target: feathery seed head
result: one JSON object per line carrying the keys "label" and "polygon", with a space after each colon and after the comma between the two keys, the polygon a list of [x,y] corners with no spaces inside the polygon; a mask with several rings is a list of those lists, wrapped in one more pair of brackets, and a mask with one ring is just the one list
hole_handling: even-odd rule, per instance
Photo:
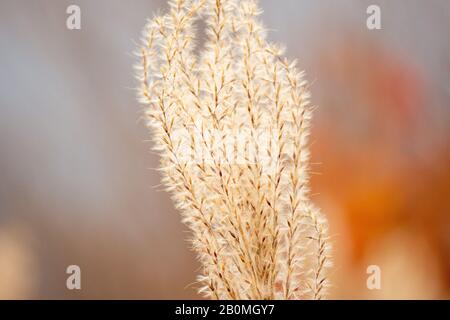
{"label": "feathery seed head", "polygon": [[[149,20],[143,32],[142,44],[136,54],[139,60],[137,71],[139,101],[145,105],[145,115],[154,140],[154,147],[160,154],[164,182],[183,218],[183,222],[192,230],[192,246],[202,266],[202,275],[197,278],[201,286],[199,292],[212,299],[324,299],[328,285],[327,270],[331,267],[330,250],[326,219],[309,201],[308,141],[312,110],[309,104],[310,96],[303,72],[296,71],[296,63],[283,58],[284,48],[267,42],[265,29],[257,18],[262,12],[255,0],[169,0],[169,13]],[[207,40],[201,51],[196,48],[196,21],[204,18]]]}

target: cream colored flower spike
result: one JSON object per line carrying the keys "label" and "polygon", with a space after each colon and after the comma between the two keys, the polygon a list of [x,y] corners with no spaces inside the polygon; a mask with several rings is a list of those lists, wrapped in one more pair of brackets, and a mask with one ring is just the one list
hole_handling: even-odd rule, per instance
{"label": "cream colored flower spike", "polygon": [[[145,107],[156,149],[160,154],[164,182],[181,212],[184,221],[192,231],[192,245],[202,265],[202,273],[198,278],[201,293],[214,299],[324,299],[328,284],[327,272],[331,265],[326,219],[310,202],[308,195],[308,139],[311,114],[307,85],[293,63],[282,57],[283,49],[267,42],[265,29],[257,18],[261,13],[256,1],[216,0],[191,1],[187,0],[171,0],[168,14],[153,18],[146,26],[139,54],[138,76],[140,81],[139,96]],[[197,46],[195,25],[201,19],[206,27],[206,43]]]}

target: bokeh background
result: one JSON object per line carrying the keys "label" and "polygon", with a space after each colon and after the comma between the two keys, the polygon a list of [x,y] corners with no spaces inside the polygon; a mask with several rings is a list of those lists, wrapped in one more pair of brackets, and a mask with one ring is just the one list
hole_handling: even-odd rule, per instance
{"label": "bokeh background", "polygon": [[[75,299],[97,298],[188,299],[197,297],[193,283],[198,266],[185,241],[188,236],[168,196],[159,185],[158,158],[150,152],[151,145],[144,123],[140,120],[141,108],[135,100],[132,53],[147,18],[166,7],[165,0],[0,0],[0,298]],[[312,84],[313,102],[318,105],[313,128],[313,198],[329,216],[335,251],[332,298],[355,299],[417,299],[450,298],[450,36],[450,2],[446,0],[282,0],[262,0],[263,21],[271,31],[270,39],[287,45],[289,57],[298,59]],[[382,7],[382,31],[369,31],[366,27],[366,9],[372,3]],[[71,4],[80,5],[82,12],[82,31],[66,30],[66,8]],[[82,271],[82,291],[66,290],[66,266],[78,264]],[[371,291],[366,288],[366,267],[373,264],[380,266],[382,273],[382,290]]]}

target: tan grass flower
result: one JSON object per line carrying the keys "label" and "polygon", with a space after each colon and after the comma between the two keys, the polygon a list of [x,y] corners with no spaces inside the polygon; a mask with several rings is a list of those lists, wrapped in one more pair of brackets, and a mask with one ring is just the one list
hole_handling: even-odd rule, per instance
{"label": "tan grass flower", "polygon": [[[328,283],[326,273],[331,264],[326,219],[310,202],[308,195],[309,168],[308,134],[312,114],[306,82],[294,63],[282,57],[283,49],[267,42],[265,29],[257,18],[261,13],[255,0],[171,0],[169,13],[154,18],[147,23],[138,55],[140,60],[138,70],[140,100],[146,107],[146,113],[156,149],[160,154],[164,182],[181,212],[184,221],[192,231],[192,245],[202,265],[202,274],[198,279],[202,286],[200,292],[208,297],[218,299],[320,299],[324,297]],[[201,48],[196,43],[196,25],[201,18],[206,24],[206,42]]]}

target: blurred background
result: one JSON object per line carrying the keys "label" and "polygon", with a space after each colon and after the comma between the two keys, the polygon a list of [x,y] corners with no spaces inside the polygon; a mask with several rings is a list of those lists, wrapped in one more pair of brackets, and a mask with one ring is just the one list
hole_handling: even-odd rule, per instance
{"label": "blurred background", "polygon": [[[135,100],[132,53],[147,18],[166,7],[166,0],[35,0],[0,0],[0,298],[73,299],[182,299],[197,298],[194,283],[198,266],[185,241],[188,236],[168,196],[159,185],[158,158],[150,152],[149,134],[140,118],[141,108]],[[262,0],[264,24],[271,30],[270,39],[287,45],[289,58],[297,58],[312,84],[313,102],[318,108],[315,114],[313,134],[313,199],[329,217],[334,246],[335,264],[331,297],[346,299],[450,299],[450,36],[450,2],[446,0],[338,0]],[[71,4],[80,5],[82,12],[82,30],[72,32],[66,28],[66,8]],[[73,264],[80,265],[82,273],[82,290],[66,290],[66,267]],[[368,31],[366,8],[377,3],[382,9],[382,30]],[[381,290],[369,291],[366,286],[368,265],[378,265],[382,272]]]}

